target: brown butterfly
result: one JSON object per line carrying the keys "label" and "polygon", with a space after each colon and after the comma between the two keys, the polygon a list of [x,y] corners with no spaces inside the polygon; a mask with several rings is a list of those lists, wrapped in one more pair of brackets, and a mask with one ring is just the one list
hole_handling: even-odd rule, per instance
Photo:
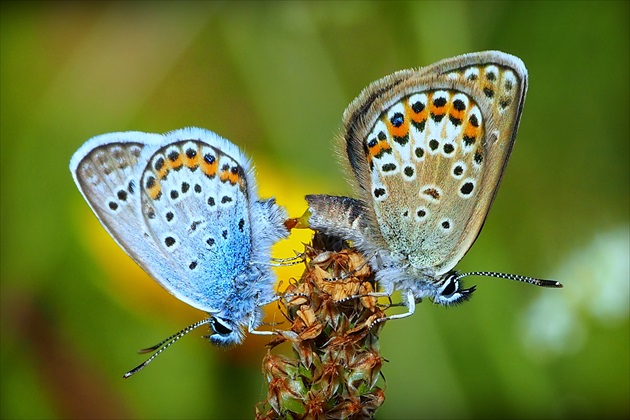
{"label": "brown butterfly", "polygon": [[452,305],[469,299],[476,287],[464,289],[459,282],[463,276],[480,275],[511,279],[545,287],[563,287],[559,282],[508,274],[488,272],[459,273],[453,269],[476,240],[496,194],[514,143],[527,90],[527,71],[520,58],[497,51],[463,54],[423,68],[399,71],[372,83],[348,106],[343,117],[344,128],[341,138],[345,158],[354,177],[353,182],[358,198],[312,195],[306,197],[309,207],[309,224],[311,228],[350,240],[369,258],[382,290],[378,295],[389,296],[396,290],[402,290],[408,312],[387,319],[406,317],[414,312],[415,303],[425,297],[443,305]]}

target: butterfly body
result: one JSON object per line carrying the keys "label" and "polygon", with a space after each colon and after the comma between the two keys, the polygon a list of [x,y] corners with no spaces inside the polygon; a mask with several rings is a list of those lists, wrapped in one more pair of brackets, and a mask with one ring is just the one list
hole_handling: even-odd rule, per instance
{"label": "butterfly body", "polygon": [[312,228],[351,240],[368,257],[385,295],[391,295],[395,289],[405,292],[410,314],[415,301],[427,297],[440,304],[449,305],[468,300],[475,288],[461,289],[454,267],[471,247],[480,232],[496,193],[515,140],[527,88],[527,72],[521,59],[495,50],[450,58],[423,68],[400,71],[372,83],[344,111],[344,129],[340,138],[343,159],[352,174],[351,181],[358,196],[354,199],[321,195],[306,196],[310,214],[309,224]]}
{"label": "butterfly body", "polygon": [[228,345],[242,343],[244,328],[254,329],[261,323],[262,314],[261,307],[274,299],[275,278],[268,265],[271,245],[288,234],[283,224],[287,214],[273,199],[259,201],[251,163],[234,144],[209,131],[197,128],[185,128],[162,135],[136,132],[111,133],[89,139],[73,156],[70,166],[76,184],[105,228],[121,247],[155,280],[178,299],[209,314],[214,332],[209,338],[215,344]]}

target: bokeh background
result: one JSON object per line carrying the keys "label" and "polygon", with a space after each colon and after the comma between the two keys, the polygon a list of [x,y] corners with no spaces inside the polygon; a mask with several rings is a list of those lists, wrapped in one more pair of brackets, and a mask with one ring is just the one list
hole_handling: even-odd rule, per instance
{"label": "bokeh background", "polygon": [[[381,338],[387,399],[378,418],[627,418],[629,414],[629,2],[484,2],[1,2],[1,299],[2,331],[0,415],[4,418],[252,418],[254,404],[266,397],[260,369],[265,340],[249,336],[243,346],[226,352],[213,347],[196,332],[177,343],[140,374],[123,381],[122,374],[145,359],[134,351],[155,343],[205,316],[170,296],[139,269],[105,233],[74,186],[68,168],[70,156],[88,138],[105,132],[131,130],[162,132],[191,125],[209,128],[239,145],[256,161],[261,196],[273,196],[296,217],[305,210],[305,193],[351,194],[332,148],[345,106],[370,82],[396,70],[424,65],[465,52],[498,49],[520,56],[529,68],[530,84],[519,137],[498,196],[480,238],[458,267],[463,270],[496,270],[562,280],[563,290],[544,290],[497,279],[471,278],[465,282],[479,285],[473,301],[451,310],[422,303],[413,317],[386,325]],[[275,247],[275,257],[288,257],[311,237],[306,229]],[[283,280],[299,275],[300,266],[277,270]]]}

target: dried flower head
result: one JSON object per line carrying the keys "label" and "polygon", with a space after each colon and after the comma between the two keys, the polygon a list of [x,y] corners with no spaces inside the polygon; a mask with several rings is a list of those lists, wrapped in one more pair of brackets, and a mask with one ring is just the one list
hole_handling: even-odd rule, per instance
{"label": "dried flower head", "polygon": [[[385,399],[383,390],[376,386],[383,360],[379,353],[378,336],[384,324],[373,322],[385,316],[374,297],[367,295],[374,290],[374,279],[369,266],[363,256],[339,240],[316,233],[312,245],[306,247],[305,253],[306,267],[301,279],[289,285],[280,304],[283,311],[291,324],[290,330],[279,332],[269,345],[269,350],[263,362],[263,372],[269,386],[267,399],[257,407],[257,419],[298,419],[371,418]],[[290,342],[293,352],[293,358],[273,353],[272,349],[284,342]]]}

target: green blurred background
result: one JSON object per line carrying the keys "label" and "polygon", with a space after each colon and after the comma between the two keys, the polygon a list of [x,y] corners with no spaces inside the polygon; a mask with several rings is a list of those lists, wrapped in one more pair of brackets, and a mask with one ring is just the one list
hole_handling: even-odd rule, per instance
{"label": "green blurred background", "polygon": [[[131,130],[162,132],[191,125],[208,128],[240,145],[256,161],[261,196],[273,195],[297,217],[305,210],[304,193],[350,194],[332,149],[345,106],[370,82],[399,69],[425,65],[461,53],[497,48],[523,58],[531,80],[517,144],[484,232],[458,268],[512,272],[562,280],[564,290],[546,290],[494,279],[470,278],[465,283],[479,285],[473,301],[451,310],[423,303],[412,318],[387,324],[381,338],[387,399],[378,418],[627,418],[629,414],[629,2],[189,2],[71,2],[1,3],[1,231],[2,291],[1,418],[252,418],[254,404],[266,397],[260,369],[265,340],[249,336],[243,346],[226,352],[213,347],[195,333],[178,343],[141,373],[126,381],[120,375],[143,360],[134,350],[153,344],[205,315],[172,298],[141,271],[105,233],[74,186],[68,167],[70,156],[88,138],[105,132]],[[307,230],[278,245],[274,255],[284,258],[310,238]],[[300,267],[277,270],[284,280],[299,274]]]}

